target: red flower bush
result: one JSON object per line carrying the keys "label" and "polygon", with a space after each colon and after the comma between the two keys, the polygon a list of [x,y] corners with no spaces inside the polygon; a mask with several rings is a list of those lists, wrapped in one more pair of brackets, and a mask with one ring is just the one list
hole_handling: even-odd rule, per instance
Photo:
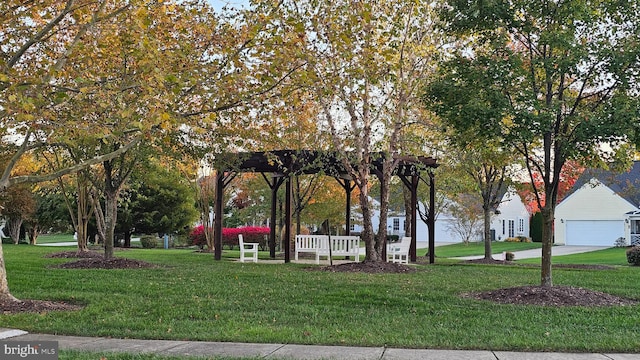
{"label": "red flower bush", "polygon": [[191,245],[200,246],[198,247],[202,248],[207,245],[206,244],[206,238],[204,232],[204,226],[202,225],[197,225],[199,226],[194,227],[188,235],[188,243]]}
{"label": "red flower bush", "polygon": [[[222,244],[223,246],[227,245],[231,250],[239,244],[238,235],[242,234],[245,242],[255,242],[260,244],[259,247],[263,250],[267,248],[268,240],[268,236],[270,232],[270,227],[264,227],[246,226],[248,227],[232,228],[223,228],[222,233]],[[206,246],[206,240],[204,232],[204,228],[201,224],[192,229],[189,235],[189,244],[201,247]]]}

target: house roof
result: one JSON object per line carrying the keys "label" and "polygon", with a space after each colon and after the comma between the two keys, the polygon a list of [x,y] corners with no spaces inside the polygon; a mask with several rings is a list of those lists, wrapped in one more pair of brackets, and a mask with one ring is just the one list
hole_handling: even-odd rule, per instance
{"label": "house roof", "polygon": [[572,190],[568,195],[570,195],[593,179],[595,179],[609,188],[621,197],[637,207],[640,206],[640,161],[634,161],[630,170],[622,173],[598,169],[586,169],[576,182]]}

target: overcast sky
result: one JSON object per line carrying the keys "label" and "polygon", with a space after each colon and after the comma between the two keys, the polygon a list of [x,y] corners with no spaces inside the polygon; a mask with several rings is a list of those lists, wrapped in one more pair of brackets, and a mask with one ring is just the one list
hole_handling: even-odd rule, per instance
{"label": "overcast sky", "polygon": [[223,6],[228,5],[238,8],[245,6],[247,6],[249,2],[249,0],[208,0],[208,1],[216,10],[220,10]]}

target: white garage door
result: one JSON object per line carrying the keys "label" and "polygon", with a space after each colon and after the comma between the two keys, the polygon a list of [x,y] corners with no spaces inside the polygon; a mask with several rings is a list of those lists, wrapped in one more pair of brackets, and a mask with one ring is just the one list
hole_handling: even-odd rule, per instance
{"label": "white garage door", "polygon": [[610,221],[589,221],[567,220],[566,227],[566,245],[608,246],[613,246],[616,239],[625,236],[624,231],[624,222],[620,220]]}

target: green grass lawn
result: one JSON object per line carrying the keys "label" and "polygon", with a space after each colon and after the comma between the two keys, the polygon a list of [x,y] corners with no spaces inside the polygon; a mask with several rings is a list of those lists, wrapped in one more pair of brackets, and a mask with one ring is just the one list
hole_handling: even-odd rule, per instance
{"label": "green grass lawn", "polygon": [[[315,266],[296,264],[239,263],[228,258],[215,262],[210,254],[181,250],[150,250],[138,249],[117,251],[117,255],[149,261],[160,266],[152,269],[106,270],[69,270],[51,266],[69,260],[44,258],[45,254],[61,249],[23,245],[5,245],[4,250],[10,289],[15,297],[29,299],[68,300],[87,305],[82,311],[29,314],[0,315],[1,326],[39,333],[127,338],[344,345],[425,348],[597,352],[636,352],[640,345],[637,329],[640,318],[640,306],[589,308],[576,307],[562,308],[506,305],[461,298],[461,293],[540,283],[540,269],[534,267],[465,265],[448,261],[433,265],[418,265],[415,274],[393,274],[335,273],[309,270]],[[640,267],[621,266],[613,270],[556,269],[553,273],[555,284],[578,286],[640,300]],[[226,250],[225,256],[238,256]]]}
{"label": "green grass lawn", "polygon": [[43,234],[38,236],[37,240],[38,244],[54,243],[65,242],[71,242],[75,241],[73,238],[73,234]]}
{"label": "green grass lawn", "polygon": [[[461,243],[439,246],[436,247],[436,251],[435,253],[436,257],[445,257],[443,258],[454,257],[484,255],[484,242],[471,242],[467,244]],[[503,242],[492,242],[492,254],[499,254],[505,251],[509,251],[509,252],[541,248],[541,243]],[[424,255],[422,253],[428,251],[425,249],[420,251],[420,255]]]}
{"label": "green grass lawn", "polygon": [[[610,248],[601,250],[584,253],[552,257],[552,263],[563,264],[583,264],[624,266],[628,266],[626,255],[626,248]],[[516,260],[517,263],[532,264],[540,264],[541,260],[538,258],[536,259],[528,259]]]}
{"label": "green grass lawn", "polygon": [[[104,353],[98,353],[85,351],[65,350],[61,350],[59,354],[59,359],[72,360],[94,360],[98,359],[119,360],[183,360],[187,359],[200,360],[238,360],[238,358],[221,356],[207,357],[199,357],[193,356],[189,357],[181,356],[166,356],[154,354],[147,354],[117,353],[110,352]],[[261,357],[251,357],[247,358],[242,358],[242,360],[255,360],[264,359]]]}

